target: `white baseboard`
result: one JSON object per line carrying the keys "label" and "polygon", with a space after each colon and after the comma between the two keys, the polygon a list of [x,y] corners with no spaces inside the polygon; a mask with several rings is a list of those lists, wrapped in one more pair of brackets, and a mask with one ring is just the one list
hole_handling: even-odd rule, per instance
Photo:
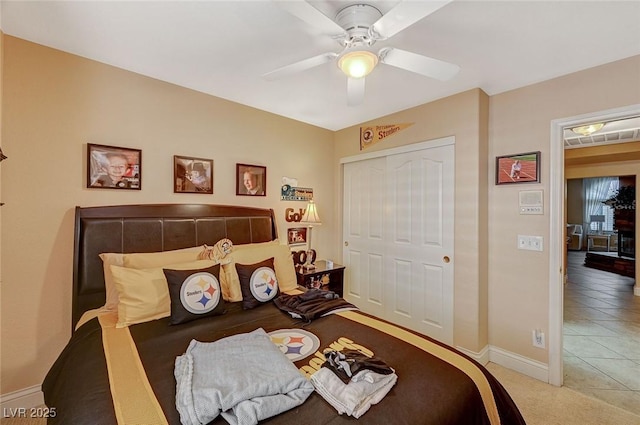
{"label": "white baseboard", "polygon": [[490,361],[489,356],[489,347],[485,346],[480,352],[473,352],[469,350],[462,347],[457,347],[455,348],[472,358],[481,364],[486,365]]}
{"label": "white baseboard", "polygon": [[497,347],[491,346],[489,350],[489,359],[490,361],[499,365],[547,383],[549,382],[549,372],[548,365],[522,356]]}
{"label": "white baseboard", "polygon": [[10,409],[26,408],[27,409],[39,406],[44,404],[44,397],[39,384],[35,386],[31,387],[5,394],[0,395],[0,410],[4,412]]}

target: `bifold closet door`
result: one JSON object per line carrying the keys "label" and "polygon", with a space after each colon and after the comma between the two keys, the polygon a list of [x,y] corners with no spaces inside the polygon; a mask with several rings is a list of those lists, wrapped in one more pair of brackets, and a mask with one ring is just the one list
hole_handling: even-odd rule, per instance
{"label": "bifold closet door", "polygon": [[344,200],[343,233],[344,239],[343,260],[347,268],[345,297],[364,311],[448,343],[453,343],[453,287],[454,147],[452,144],[344,164]]}
{"label": "bifold closet door", "polygon": [[364,311],[384,318],[384,287],[385,283],[384,266],[386,245],[385,236],[386,170],[386,157],[344,164],[343,237],[343,263],[347,266],[345,284],[345,297]]}

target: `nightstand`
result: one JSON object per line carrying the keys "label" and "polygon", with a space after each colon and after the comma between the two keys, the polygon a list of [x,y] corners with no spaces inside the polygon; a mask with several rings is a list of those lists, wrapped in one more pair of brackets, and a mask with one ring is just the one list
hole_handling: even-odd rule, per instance
{"label": "nightstand", "polygon": [[327,290],[330,290],[342,297],[343,295],[343,282],[345,266],[333,263],[333,267],[327,267],[326,261],[322,260],[315,261],[315,269],[307,270],[301,266],[296,267],[298,285],[306,288],[310,288],[314,287]]}

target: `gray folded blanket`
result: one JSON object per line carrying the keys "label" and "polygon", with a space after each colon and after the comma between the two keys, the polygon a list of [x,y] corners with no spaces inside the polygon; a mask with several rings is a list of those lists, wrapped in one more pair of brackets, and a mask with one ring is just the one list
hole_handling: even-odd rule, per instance
{"label": "gray folded blanket", "polygon": [[260,328],[250,333],[234,335],[211,343],[204,343],[192,340],[184,355],[176,357],[174,373],[177,382],[176,405],[182,424],[207,424],[221,414],[231,425],[256,424],[260,421],[302,404],[314,390],[313,385],[303,377],[295,366],[273,343],[264,330]]}

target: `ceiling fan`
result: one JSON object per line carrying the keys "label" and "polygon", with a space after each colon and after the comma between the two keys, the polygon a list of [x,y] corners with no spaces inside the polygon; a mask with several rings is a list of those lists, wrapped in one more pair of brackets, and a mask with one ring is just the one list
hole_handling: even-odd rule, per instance
{"label": "ceiling fan", "polygon": [[364,100],[365,78],[379,62],[443,81],[449,80],[459,72],[460,66],[393,47],[384,47],[375,53],[373,46],[377,41],[388,39],[452,1],[453,0],[431,1],[402,1],[384,15],[374,6],[364,3],[355,3],[342,8],[333,20],[305,1],[286,1],[275,1],[280,7],[309,24],[320,29],[326,34],[339,42],[342,47],[342,52],[328,52],[293,63],[264,74],[265,79],[274,80],[315,67],[336,59],[339,67],[347,76],[347,94],[349,106],[355,106]]}

